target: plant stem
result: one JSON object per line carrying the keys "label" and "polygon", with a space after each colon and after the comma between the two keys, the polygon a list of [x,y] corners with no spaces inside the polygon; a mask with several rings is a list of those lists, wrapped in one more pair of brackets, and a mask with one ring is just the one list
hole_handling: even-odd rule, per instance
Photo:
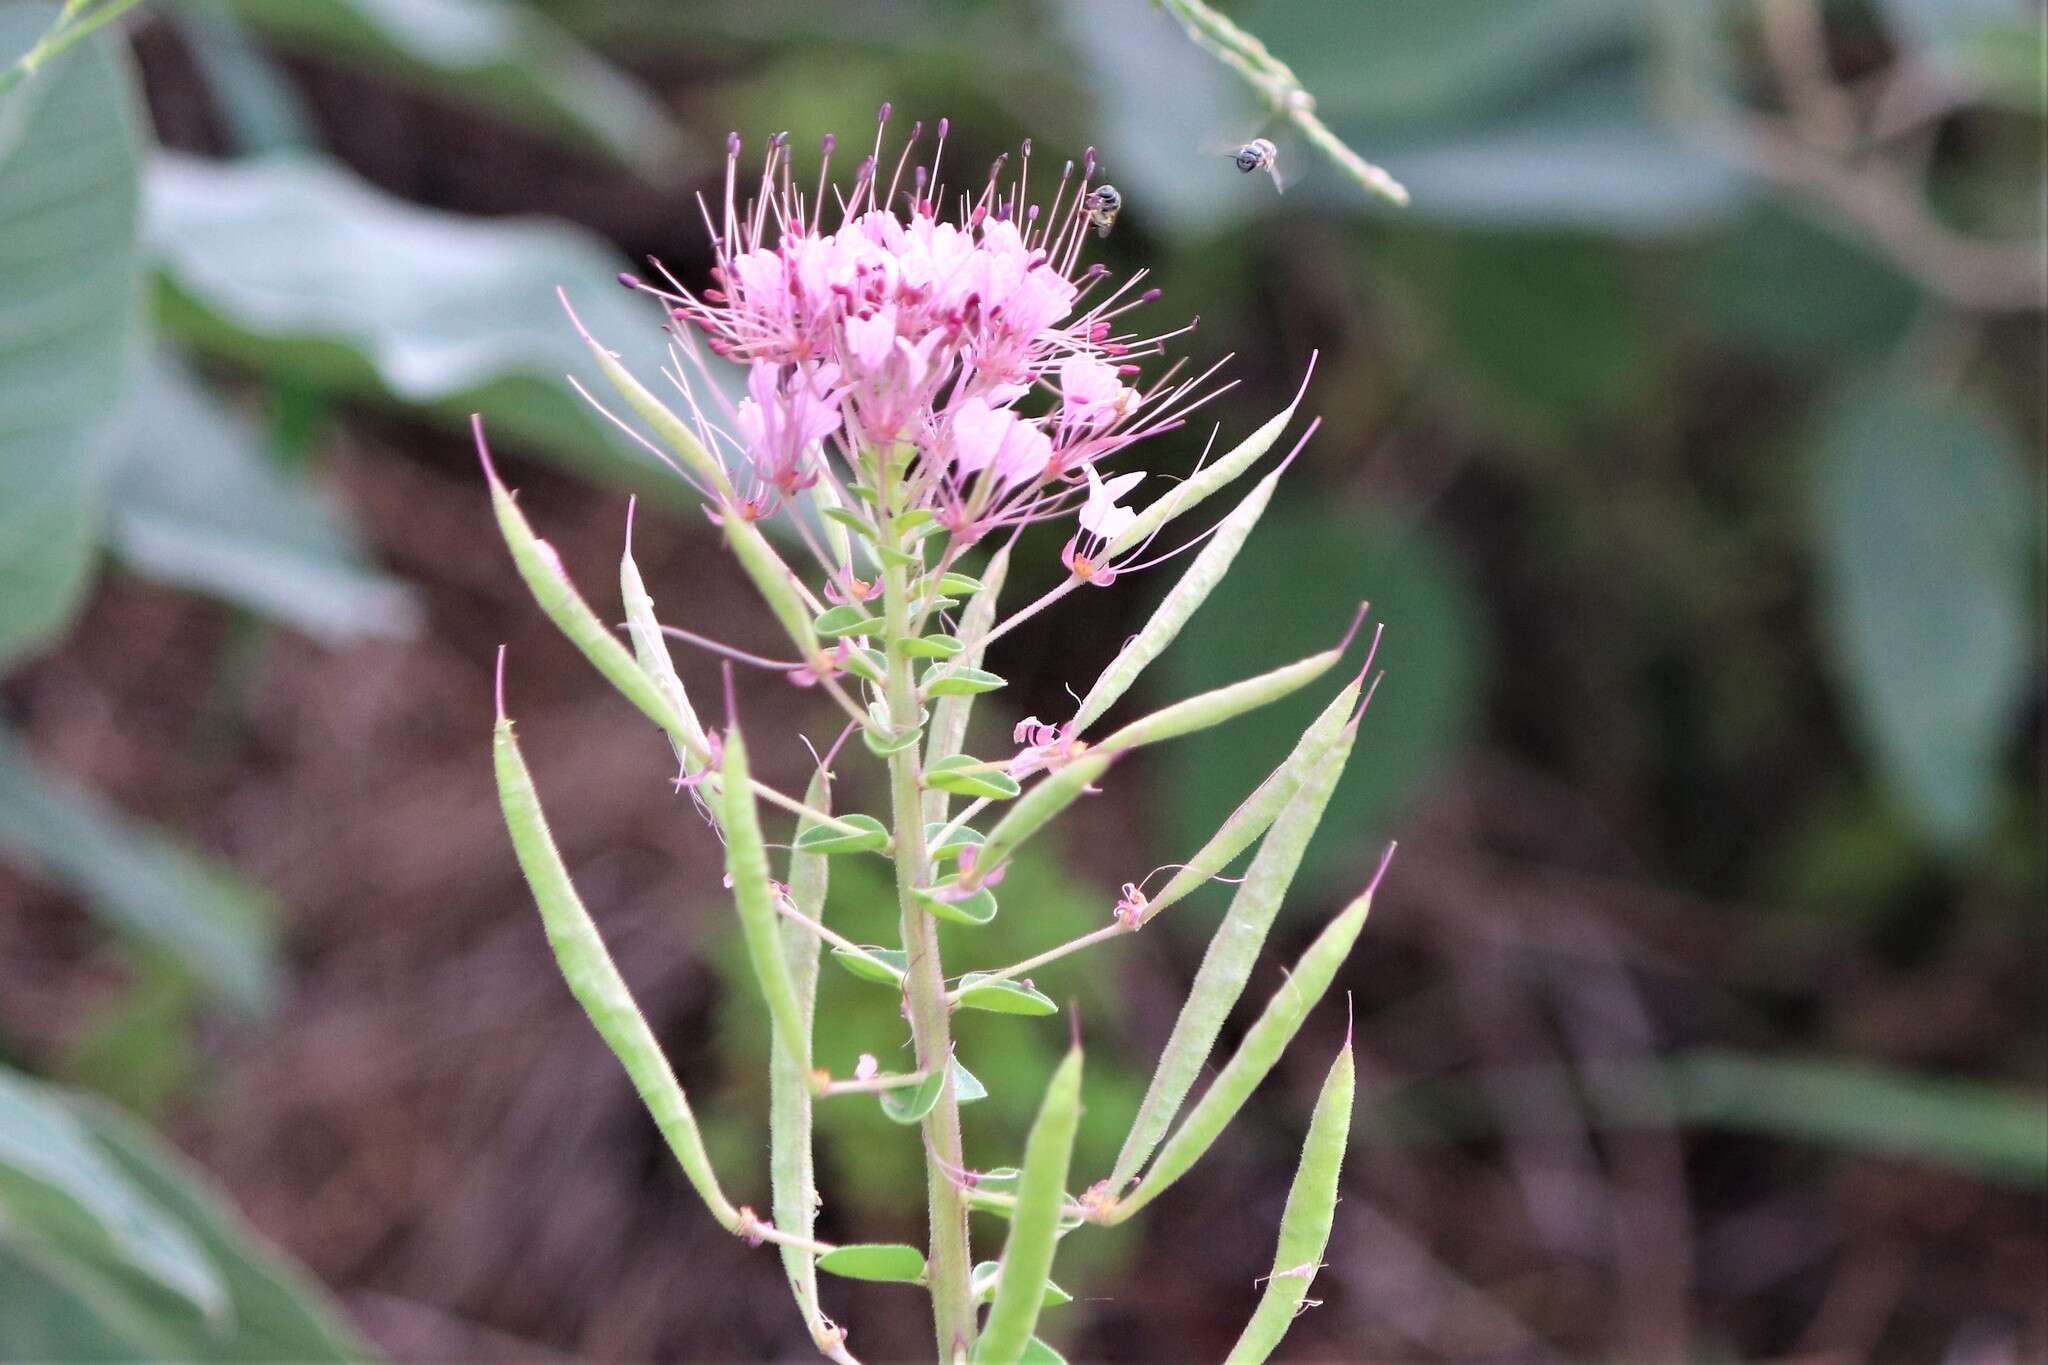
{"label": "plant stem", "polygon": [[[888,758],[902,943],[907,955],[906,998],[918,1069],[947,1068],[951,1052],[949,1011],[934,919],[918,905],[912,891],[927,878],[917,746],[913,745]],[[950,1074],[938,1102],[924,1120],[931,1245],[928,1276],[940,1360],[949,1362],[973,1343],[976,1324],[972,1295],[966,1203],[946,1172],[964,1165],[957,1107]],[[903,567],[888,563],[884,572],[885,627],[888,655],[886,695],[891,724],[899,732],[917,724],[918,706],[909,662],[894,646],[909,634],[909,604]],[[898,539],[891,524],[886,532],[891,550],[897,548]]]}

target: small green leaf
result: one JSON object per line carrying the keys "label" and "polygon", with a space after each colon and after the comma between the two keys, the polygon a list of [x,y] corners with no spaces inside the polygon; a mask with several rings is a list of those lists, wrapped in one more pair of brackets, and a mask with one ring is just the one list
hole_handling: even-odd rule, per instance
{"label": "small green leaf", "polygon": [[830,608],[815,619],[813,626],[819,636],[834,639],[852,635],[867,636],[878,635],[883,631],[885,623],[882,617],[870,614],[860,604],[848,603]]}
{"label": "small green leaf", "polygon": [[964,598],[980,592],[984,586],[982,580],[956,571],[949,571],[941,576],[938,586],[940,593]]}
{"label": "small green leaf", "polygon": [[913,726],[900,730],[880,729],[865,727],[861,731],[863,743],[876,756],[886,758],[914,747],[919,743],[922,735],[922,727]]}
{"label": "small green leaf", "polygon": [[989,767],[982,761],[966,755],[956,755],[940,760],[925,771],[925,784],[933,789],[959,795],[1004,800],[1016,797],[1022,789],[1017,781],[999,769]]}
{"label": "small green leaf", "polygon": [[968,973],[962,979],[957,991],[958,1003],[963,1007],[999,1013],[1029,1016],[1045,1016],[1057,1013],[1058,1008],[1054,1001],[1032,987],[1007,979],[992,979],[981,973]]}
{"label": "small green leaf", "polygon": [[855,813],[839,817],[844,823],[859,826],[862,833],[850,833],[833,826],[810,825],[792,843],[796,851],[816,854],[835,855],[880,851],[888,847],[889,837],[886,828],[873,816]]}
{"label": "small green leaf", "polygon": [[955,860],[966,848],[981,846],[984,836],[970,827],[962,825],[947,834],[945,844],[932,844],[950,827],[944,822],[929,822],[925,829],[928,857],[935,863]]}
{"label": "small green leaf", "polygon": [[879,651],[859,646],[851,646],[842,657],[834,656],[839,665],[848,673],[874,685],[881,686],[885,684],[887,667],[886,661]]}
{"label": "small green leaf", "polygon": [[919,637],[897,641],[894,647],[899,655],[914,658],[950,659],[964,652],[964,645],[958,638],[949,634],[935,633]]}
{"label": "small green leaf", "polygon": [[889,1119],[900,1124],[911,1125],[920,1122],[936,1105],[944,1088],[947,1073],[934,1071],[914,1086],[901,1086],[876,1092],[882,1111]]}
{"label": "small green leaf", "polygon": [[911,554],[886,546],[879,546],[876,554],[885,564],[896,567],[919,569],[924,568],[924,562],[921,556]]}
{"label": "small green leaf", "polygon": [[846,1278],[884,1282],[917,1283],[925,1277],[925,1257],[914,1247],[900,1244],[869,1243],[840,1246],[819,1257],[818,1269]]}
{"label": "small green leaf", "polygon": [[1068,1365],[1065,1357],[1038,1337],[1033,1336],[1026,1344],[1022,1353],[1017,1359],[1019,1365]]}
{"label": "small green leaf", "polygon": [[902,950],[864,946],[865,957],[841,947],[831,948],[831,955],[846,971],[862,979],[893,987],[900,987],[907,972],[907,953]]}
{"label": "small green leaf", "polygon": [[[971,1286],[976,1303],[988,1303],[993,1296],[996,1278],[1001,1263],[995,1261],[985,1261],[975,1264],[971,1276]],[[1049,1280],[1045,1284],[1042,1306],[1058,1306],[1072,1301],[1072,1296],[1055,1283]]]}
{"label": "small green leaf", "polygon": [[956,894],[957,879],[948,879],[928,888],[917,888],[912,892],[915,899],[927,912],[939,918],[973,926],[985,925],[994,919],[998,910],[998,903],[993,893],[986,887],[978,888],[962,896]]}
{"label": "small green leaf", "polygon": [[857,513],[839,506],[830,506],[819,509],[821,515],[861,535],[871,541],[876,538],[876,531],[872,524]]}
{"label": "small green leaf", "polygon": [[928,697],[961,696],[974,695],[1000,689],[1007,685],[1005,678],[981,669],[955,665],[941,668],[936,667],[929,671],[921,685],[923,693]]}
{"label": "small green leaf", "polygon": [[955,1103],[967,1104],[986,1098],[988,1093],[982,1082],[958,1061],[956,1056],[950,1064]]}

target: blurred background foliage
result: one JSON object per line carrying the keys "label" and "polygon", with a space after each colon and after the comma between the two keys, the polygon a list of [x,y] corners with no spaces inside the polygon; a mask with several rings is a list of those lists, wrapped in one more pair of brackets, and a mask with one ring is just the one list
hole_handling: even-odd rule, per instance
{"label": "blurred background foliage", "polygon": [[[488,803],[481,708],[489,645],[511,638],[549,792],[566,850],[700,1105],[729,1182],[761,1185],[764,1032],[727,927],[698,912],[705,836],[663,793],[661,747],[600,698],[507,584],[456,426],[479,409],[508,446],[537,516],[587,584],[608,580],[624,490],[653,500],[641,563],[675,619],[744,636],[751,609],[673,487],[562,382],[585,366],[553,291],[642,369],[660,354],[656,324],[610,278],[649,252],[693,279],[708,265],[696,206],[728,129],[861,138],[878,104],[952,121],[958,178],[1030,135],[1042,169],[1092,144],[1130,205],[1102,253],[1164,288],[1160,319],[1199,314],[1197,358],[1237,351],[1225,438],[1277,409],[1318,354],[1309,407],[1326,421],[1230,580],[1149,683],[1155,698],[1185,694],[1321,645],[1370,597],[1388,670],[1274,956],[1283,961],[1395,835],[1405,850],[1348,975],[1362,1048],[1361,1129],[1318,1310],[1290,1338],[1301,1359],[1754,1356],[2023,1359],[2047,1350],[2048,1043],[2042,1010],[2043,15],[2029,0],[1255,0],[1223,7],[1293,67],[1331,128],[1413,191],[1405,211],[1375,204],[1144,0],[759,0],[0,0],[0,62],[117,17],[0,90],[0,1249],[0,1353],[10,1357],[400,1358],[775,1357],[803,1346],[773,1278],[695,1216],[609,1063],[565,1004]],[[1051,1334],[1078,1359],[1214,1355],[1243,1317],[1315,1080],[1315,1036],[1302,1064],[1178,1211],[1067,1250],[1058,1278],[1090,1288]],[[988,966],[1099,924],[1122,881],[1187,853],[1273,762],[1306,717],[1280,707],[1135,766],[1011,889]],[[1211,913],[1195,901],[1154,933],[1040,981],[1080,1005],[1092,1048],[1082,1167],[1113,1152]],[[826,1228],[915,1237],[918,1152],[873,1109],[825,1114]],[[1015,712],[1054,715],[1166,588],[1138,579],[999,650]],[[1000,1165],[1057,1056],[1058,1029],[994,1017],[963,1027],[963,1058],[999,1086],[966,1116],[970,1145]],[[827,972],[828,1066],[901,1033],[888,992]],[[858,1285],[838,1310],[876,1359],[917,1346],[908,1296]],[[886,938],[886,889],[844,867],[831,905],[854,938]],[[1235,174],[1213,145],[1270,131],[1289,192]],[[197,1171],[109,1100],[164,1126],[234,1191],[259,1237]],[[757,682],[746,704],[793,727],[823,724],[798,695]],[[1020,598],[1060,573],[1050,537],[1012,571]],[[1206,430],[1156,446],[1160,474],[1191,466]],[[263,1241],[309,1262],[343,1307]]]}

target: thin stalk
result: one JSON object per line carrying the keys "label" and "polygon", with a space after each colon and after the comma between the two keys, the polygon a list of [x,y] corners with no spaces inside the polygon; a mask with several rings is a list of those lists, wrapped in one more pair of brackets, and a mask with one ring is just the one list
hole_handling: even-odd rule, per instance
{"label": "thin stalk", "polygon": [[[896,873],[902,941],[907,955],[906,997],[918,1068],[926,1072],[947,1066],[952,1052],[949,1013],[935,921],[920,907],[913,893],[927,874],[917,750],[915,744],[889,757]],[[946,1172],[964,1165],[958,1111],[950,1074],[939,1099],[924,1120],[930,1236],[928,1280],[940,1359],[952,1360],[973,1344],[977,1323],[973,1300],[966,1202]],[[892,726],[901,730],[917,724],[918,708],[910,662],[893,645],[908,636],[910,602],[902,565],[884,564],[884,613],[888,663],[886,698]],[[890,549],[901,548],[892,526],[888,534]]]}
{"label": "thin stalk", "polygon": [[1120,920],[999,970],[976,974],[979,980],[1003,980],[1010,979],[1098,943],[1135,931]]}
{"label": "thin stalk", "polygon": [[928,1077],[928,1073],[922,1071],[898,1075],[880,1076],[865,1080],[832,1081],[824,1085],[817,1093],[826,1097],[850,1094],[874,1094],[896,1089],[912,1087],[923,1083]]}

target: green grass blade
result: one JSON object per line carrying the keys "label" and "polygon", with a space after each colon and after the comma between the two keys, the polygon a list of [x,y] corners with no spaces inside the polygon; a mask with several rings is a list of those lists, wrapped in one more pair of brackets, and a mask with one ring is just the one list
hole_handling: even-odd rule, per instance
{"label": "green grass blade", "polygon": [[693,1187],[722,1226],[734,1231],[741,1217],[720,1187],[685,1095],[652,1032],[639,1011],[575,889],[552,840],[530,775],[501,705],[494,733],[494,759],[500,802],[518,860],[540,910],[549,943],[570,990],[623,1066]]}
{"label": "green grass blade", "polygon": [[751,788],[745,743],[737,725],[729,726],[724,736],[722,818],[726,839],[727,865],[751,966],[770,1013],[777,1046],[802,1075],[809,1075],[809,1031],[785,954],[778,911],[755,799]]}
{"label": "green grass blade", "polygon": [[1347,725],[1277,816],[1213,936],[1114,1167],[1111,1185],[1118,1188],[1138,1171],[1166,1133],[1209,1056],[1224,1021],[1244,990],[1275,916],[1338,781],[1356,736],[1356,727]]}
{"label": "green grass blade", "polygon": [[1178,1128],[1164,1144],[1139,1185],[1119,1201],[1102,1221],[1112,1224],[1124,1221],[1157,1197],[1204,1154],[1273,1067],[1315,1003],[1321,998],[1363,927],[1384,866],[1371,885],[1328,925],[1304,954],[1247,1034],[1236,1052]]}
{"label": "green grass blade", "polygon": [[[797,1067],[792,1051],[777,1038],[770,1052],[770,1133],[772,1217],[777,1228],[806,1240],[813,1240],[818,1202],[813,1145],[813,1095],[810,1075]],[[821,945],[817,936],[805,926],[785,917],[780,927],[783,954],[799,1007],[804,1051],[808,1053],[814,1025]],[[779,1249],[794,1297],[815,1343],[822,1348],[835,1337],[819,1306],[815,1255],[804,1248],[783,1245]],[[822,923],[829,876],[829,858],[821,854],[792,852],[789,865],[789,896],[800,914]],[[830,792],[822,770],[811,780],[804,803],[816,810],[830,811]]]}
{"label": "green grass blade", "polygon": [[1300,390],[1288,406],[1219,459],[1204,466],[1174,489],[1139,512],[1134,522],[1112,541],[1100,558],[1105,562],[1139,545],[1174,518],[1189,511],[1244,472],[1273,446],[1292,418],[1307,387],[1307,375]]}
{"label": "green grass blade", "polygon": [[1338,1181],[1349,1134],[1355,1091],[1355,1068],[1351,1043],[1348,1036],[1320,1091],[1296,1173],[1283,1212],[1275,1258],[1260,1303],[1226,1359],[1229,1365],[1258,1365],[1273,1353],[1303,1306],[1327,1246],[1338,1196]]}
{"label": "green grass blade", "polygon": [[1081,1107],[1082,1053],[1078,1045],[1071,1048],[1053,1075],[1027,1140],[1017,1196],[989,1314],[973,1356],[978,1365],[1013,1365],[1025,1355],[1043,1302],[1058,1240],[1058,1224]]}
{"label": "green grass blade", "polygon": [[1124,725],[1095,747],[1100,751],[1113,754],[1175,738],[1216,725],[1283,698],[1321,676],[1343,656],[1341,647],[1320,652],[1282,667],[1178,702]]}
{"label": "green grass blade", "polygon": [[1238,552],[1268,504],[1285,466],[1267,475],[1220,524],[1194,561],[1141,629],[1125,645],[1092,686],[1064,733],[1070,737],[1081,734],[1126,692],[1142,671],[1164,651],[1228,571]]}
{"label": "green grass blade", "polygon": [[1357,702],[1362,684],[1362,677],[1340,691],[1305,731],[1288,755],[1147,904],[1141,925],[1217,876],[1265,832],[1299,789],[1304,776],[1314,769],[1341,735],[1347,717]]}

